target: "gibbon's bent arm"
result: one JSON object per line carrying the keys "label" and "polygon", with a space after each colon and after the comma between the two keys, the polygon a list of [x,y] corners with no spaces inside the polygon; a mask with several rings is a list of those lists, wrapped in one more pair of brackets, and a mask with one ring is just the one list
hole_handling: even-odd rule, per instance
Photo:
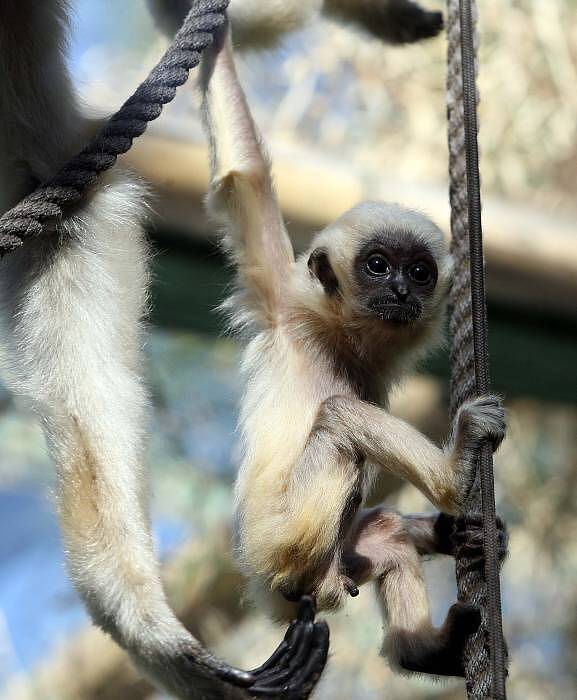
{"label": "gibbon's bent arm", "polygon": [[211,168],[211,181],[208,202],[209,211],[224,228],[226,234],[225,243],[229,246],[238,266],[243,284],[253,295],[257,309],[273,323],[281,305],[294,257],[293,249],[281,216],[271,176],[269,162],[265,154],[236,74],[229,32],[227,27],[207,51],[203,60],[201,78],[203,97],[204,122],[209,137]]}
{"label": "gibbon's bent arm", "polygon": [[506,427],[499,399],[489,394],[463,403],[455,418],[451,441],[445,450],[441,450],[417,430],[380,407],[362,400],[345,396],[333,396],[323,402],[317,418],[314,440],[310,440],[301,461],[299,473],[304,475],[310,460],[306,453],[307,449],[322,449],[323,443],[329,448],[335,443],[348,452],[353,459],[358,454],[414,485],[441,511],[458,515],[474,481],[477,451],[482,441],[489,440],[495,449],[503,439]]}

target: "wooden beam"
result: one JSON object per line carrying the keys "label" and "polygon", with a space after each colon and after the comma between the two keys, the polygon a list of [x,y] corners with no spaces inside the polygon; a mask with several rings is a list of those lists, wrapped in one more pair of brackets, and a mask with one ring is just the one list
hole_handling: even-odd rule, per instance
{"label": "wooden beam", "polygon": [[[484,201],[484,233],[487,262],[487,286],[491,298],[519,304],[531,309],[550,310],[577,316],[577,246],[575,242],[575,226],[544,212],[514,206],[486,197]],[[373,198],[396,201],[428,213],[447,231],[449,215],[447,193],[443,188],[412,186],[371,173],[360,172],[350,166],[311,154],[279,152],[275,157],[274,173],[282,209],[296,248],[303,249],[313,232],[323,227],[356,202]],[[145,177],[154,187],[153,209],[157,212],[156,224],[160,229],[179,230],[185,238],[196,238],[214,234],[204,215],[202,204],[208,181],[208,161],[205,146],[149,133],[146,138],[138,140],[124,159],[127,165]]]}

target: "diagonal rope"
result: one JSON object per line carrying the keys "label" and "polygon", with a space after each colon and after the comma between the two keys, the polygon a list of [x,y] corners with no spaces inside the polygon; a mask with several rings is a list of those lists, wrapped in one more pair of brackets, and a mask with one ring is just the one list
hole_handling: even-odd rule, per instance
{"label": "diagonal rope", "polygon": [[144,133],[149,122],[159,117],[164,105],[172,101],[178,88],[186,82],[190,70],[198,65],[202,51],[212,43],[214,32],[223,24],[229,0],[197,0],[171,44],[159,62],[124,105],[115,113],[87,146],[63,166],[55,176],[37,188],[17,205],[0,217],[0,257],[20,246],[29,238],[40,235],[48,222],[62,217],[66,206],[79,201],[102,173],[113,166],[118,156],[131,148],[134,139]]}
{"label": "diagonal rope", "polygon": [[[450,322],[452,339],[451,409],[453,415],[464,399],[489,391],[489,371],[481,219],[480,184],[478,169],[476,63],[477,36],[475,31],[476,9],[475,0],[448,0],[448,62],[447,91],[452,250],[456,267],[455,282],[451,293],[452,311]],[[473,700],[505,700],[506,655],[502,627],[497,534],[492,456],[490,445],[486,445],[479,456],[477,479],[466,507],[466,513],[482,512],[485,559],[485,571],[467,571],[465,560],[457,560],[456,569],[459,599],[473,603],[482,611],[483,621],[479,631],[469,639],[465,651],[465,663],[468,699]]]}

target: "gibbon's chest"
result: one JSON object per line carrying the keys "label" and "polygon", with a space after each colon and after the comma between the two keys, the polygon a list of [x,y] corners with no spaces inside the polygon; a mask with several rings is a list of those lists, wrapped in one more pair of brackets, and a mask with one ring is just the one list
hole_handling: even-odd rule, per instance
{"label": "gibbon's chest", "polygon": [[322,401],[335,394],[356,395],[352,386],[338,377],[324,359],[313,352],[308,353],[281,331],[260,333],[250,342],[244,353],[243,365],[246,387],[241,409],[241,424],[249,452],[258,452],[261,458],[280,459],[279,449],[283,451],[287,457],[299,454],[312,428]]}

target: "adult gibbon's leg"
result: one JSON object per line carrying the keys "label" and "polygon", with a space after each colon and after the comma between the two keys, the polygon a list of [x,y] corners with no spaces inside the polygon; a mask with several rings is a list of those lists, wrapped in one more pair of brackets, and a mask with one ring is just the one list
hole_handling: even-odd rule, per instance
{"label": "adult gibbon's leg", "polygon": [[233,298],[237,317],[247,309],[252,309],[264,325],[276,325],[278,312],[285,298],[285,291],[294,258],[292,246],[283,222],[272,180],[268,159],[263,149],[243,92],[237,79],[228,28],[223,30],[206,54],[202,66],[201,86],[204,94],[203,104],[205,125],[209,138],[211,165],[211,179],[208,203],[209,212],[224,227],[225,241],[238,267],[243,289],[247,289],[248,299]]}

